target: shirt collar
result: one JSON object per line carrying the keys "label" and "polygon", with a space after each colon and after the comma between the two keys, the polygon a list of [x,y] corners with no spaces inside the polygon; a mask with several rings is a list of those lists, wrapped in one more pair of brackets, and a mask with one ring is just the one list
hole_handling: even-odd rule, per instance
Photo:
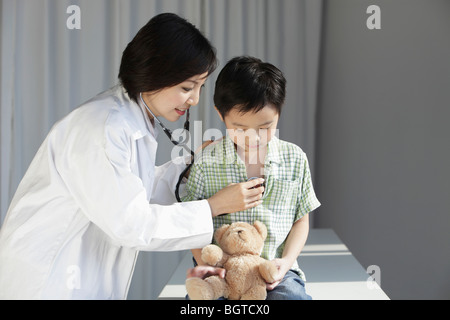
{"label": "shirt collar", "polygon": [[237,161],[237,154],[234,143],[231,138],[227,134],[224,138],[223,157],[225,161],[224,163],[226,164],[230,164],[238,162]]}
{"label": "shirt collar", "polygon": [[284,158],[282,157],[283,153],[281,149],[281,147],[280,140],[275,136],[273,136],[268,146],[268,152],[266,156],[266,162],[273,163],[281,164],[284,163]]}

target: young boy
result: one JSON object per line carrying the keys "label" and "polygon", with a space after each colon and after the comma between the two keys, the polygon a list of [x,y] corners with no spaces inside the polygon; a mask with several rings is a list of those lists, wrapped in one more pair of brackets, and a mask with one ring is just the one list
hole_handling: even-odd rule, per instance
{"label": "young boy", "polygon": [[[220,216],[214,218],[214,228],[240,221],[252,223],[257,219],[267,226],[268,234],[261,257],[275,261],[279,270],[278,281],[267,285],[268,293],[267,299],[291,299],[295,300],[312,299],[306,294],[304,284],[305,278],[297,263],[297,259],[306,241],[309,229],[308,213],[320,206],[313,189],[308,162],[305,154],[298,146],[278,139],[275,135],[278,121],[285,98],[286,81],[281,71],[272,65],[251,57],[238,57],[229,61],[219,75],[216,84],[214,98],[215,107],[227,130],[227,137],[206,147],[191,168],[190,175],[186,186],[187,194],[182,201],[188,201],[207,198],[229,184],[242,182],[255,177],[261,177],[265,179],[262,204],[252,209]],[[192,250],[196,262],[200,265],[205,264],[201,259],[201,249]]]}

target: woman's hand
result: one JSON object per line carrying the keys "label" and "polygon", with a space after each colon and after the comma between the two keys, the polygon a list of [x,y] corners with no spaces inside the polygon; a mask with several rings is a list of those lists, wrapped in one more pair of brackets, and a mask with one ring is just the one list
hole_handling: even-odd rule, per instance
{"label": "woman's hand", "polygon": [[[263,177],[249,181],[235,184],[231,184],[219,191],[211,197],[207,199],[211,208],[213,218],[214,217],[222,214],[233,213],[239,211],[241,211],[258,206],[262,203],[261,199],[264,191],[264,186],[262,186],[264,182]],[[259,185],[262,185],[256,188],[254,188]]]}
{"label": "woman's hand", "polygon": [[214,267],[208,266],[197,266],[194,268],[188,269],[186,276],[186,278],[193,278],[191,277],[203,278],[201,279],[208,277],[208,276],[217,275],[221,278],[224,278],[226,273],[225,269],[221,268]]}

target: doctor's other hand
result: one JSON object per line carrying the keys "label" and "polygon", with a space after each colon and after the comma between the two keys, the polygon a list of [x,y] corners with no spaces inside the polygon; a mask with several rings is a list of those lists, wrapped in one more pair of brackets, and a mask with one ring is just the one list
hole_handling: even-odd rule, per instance
{"label": "doctor's other hand", "polygon": [[257,206],[263,203],[261,199],[264,191],[264,187],[263,185],[264,181],[263,177],[249,181],[240,183],[235,183],[231,184],[219,191],[211,197],[207,199],[211,208],[213,218],[214,217],[223,214],[232,213],[249,209]]}
{"label": "doctor's other hand", "polygon": [[195,277],[198,278],[202,278],[202,279],[213,275],[217,275],[221,278],[224,278],[226,273],[225,269],[209,266],[197,266],[194,268],[188,269],[186,276],[186,278],[191,278]]}

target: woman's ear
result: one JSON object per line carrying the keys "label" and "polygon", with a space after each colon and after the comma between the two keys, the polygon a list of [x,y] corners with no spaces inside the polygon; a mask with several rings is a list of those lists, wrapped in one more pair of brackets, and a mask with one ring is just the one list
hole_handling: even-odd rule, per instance
{"label": "woman's ear", "polygon": [[222,115],[219,111],[217,107],[215,105],[214,107],[217,112],[219,116],[222,121],[223,123],[224,121],[224,119]]}

